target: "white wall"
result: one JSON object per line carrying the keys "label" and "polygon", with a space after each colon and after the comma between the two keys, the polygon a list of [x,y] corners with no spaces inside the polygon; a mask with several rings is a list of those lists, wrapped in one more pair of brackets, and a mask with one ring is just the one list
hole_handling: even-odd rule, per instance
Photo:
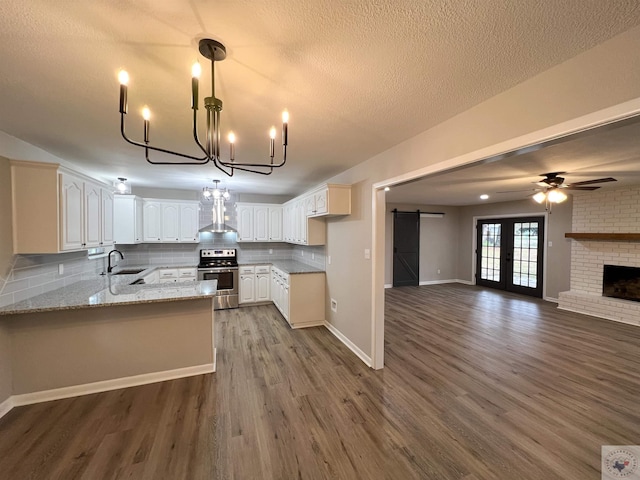
{"label": "white wall", "polygon": [[[373,356],[372,344],[380,345],[380,338],[373,335],[372,317],[380,324],[384,283],[384,250],[376,246],[384,243],[384,223],[374,231],[374,204],[373,185],[392,179],[407,178],[463,164],[532,142],[536,143],[548,137],[561,134],[557,125],[640,97],[640,57],[637,52],[640,41],[640,28],[634,28],[448,120],[330,179],[331,183],[353,183],[354,214],[342,219],[328,222],[328,256],[332,256],[332,264],[327,266],[328,297],[339,296],[339,310],[332,313],[327,306],[329,322],[366,355]],[[565,128],[565,133],[587,126],[589,119]],[[373,248],[373,260],[364,259],[363,250]],[[376,223],[380,217],[376,209]]]}

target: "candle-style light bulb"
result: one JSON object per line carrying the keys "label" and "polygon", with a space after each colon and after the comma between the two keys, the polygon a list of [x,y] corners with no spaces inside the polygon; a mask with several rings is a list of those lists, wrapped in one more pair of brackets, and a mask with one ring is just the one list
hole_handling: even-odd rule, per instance
{"label": "candle-style light bulb", "polygon": [[128,73],[124,70],[120,70],[118,74],[118,78],[120,85],[119,113],[126,114],[128,109],[127,92],[128,87],[127,86],[129,79]]}
{"label": "candle-style light bulb", "polygon": [[269,155],[273,160],[275,148],[275,145],[276,129],[272,126],[269,133],[270,139],[270,151]]}
{"label": "candle-style light bulb", "polygon": [[289,115],[288,111],[284,110],[282,114],[282,119],[283,123],[282,128],[282,145],[286,147],[288,140],[288,129]]}
{"label": "candle-style light bulb", "polygon": [[144,132],[144,142],[148,144],[149,142],[149,133],[150,127],[149,129],[150,122],[149,124],[150,117],[151,115],[150,110],[146,105],[142,110],[142,116],[144,120],[143,124]]}
{"label": "candle-style light bulb", "polygon": [[230,144],[230,160],[234,162],[235,156],[235,139],[236,141],[235,134],[231,131],[228,135],[228,140]]}
{"label": "candle-style light bulb", "polygon": [[200,78],[201,72],[202,71],[199,62],[195,62],[192,66],[192,77],[195,78]]}
{"label": "candle-style light bulb", "polygon": [[199,63],[195,62],[192,66],[192,109],[197,111],[198,107],[198,92],[199,78],[201,74],[201,67]]}

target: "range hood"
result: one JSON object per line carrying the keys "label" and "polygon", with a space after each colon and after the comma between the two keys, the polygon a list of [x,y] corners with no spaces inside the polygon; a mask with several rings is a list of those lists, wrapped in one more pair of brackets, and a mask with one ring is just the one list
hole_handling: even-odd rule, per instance
{"label": "range hood", "polygon": [[225,217],[224,213],[225,209],[224,204],[225,202],[223,197],[213,199],[212,218],[212,223],[200,229],[199,232],[204,233],[221,233],[236,232],[236,230],[228,225],[224,221]]}

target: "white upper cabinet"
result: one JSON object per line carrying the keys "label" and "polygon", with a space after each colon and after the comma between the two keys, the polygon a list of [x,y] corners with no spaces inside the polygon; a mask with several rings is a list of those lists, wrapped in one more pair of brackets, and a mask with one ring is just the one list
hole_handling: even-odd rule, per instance
{"label": "white upper cabinet", "polygon": [[23,161],[10,161],[12,189],[12,223],[14,239],[13,248],[15,254],[40,253],[56,253],[82,250],[112,243],[113,225],[108,223],[108,219],[112,218],[113,208],[103,194],[108,187],[90,178],[70,170],[57,164]]}
{"label": "white upper cabinet", "polygon": [[238,223],[237,234],[238,242],[269,242],[282,241],[282,206],[269,204],[255,204],[237,203],[236,208]]}
{"label": "white upper cabinet", "polygon": [[162,235],[161,237],[163,242],[178,242],[180,239],[180,206],[172,203],[162,203],[162,229],[161,227]]}
{"label": "white upper cabinet", "polygon": [[154,199],[144,199],[143,216],[143,234],[144,242],[187,243],[197,243],[199,239],[198,229],[199,221],[199,201],[177,201]]}
{"label": "white upper cabinet", "polygon": [[237,205],[237,223],[238,227],[237,232],[237,238],[239,242],[245,242],[254,241],[254,220],[253,211],[254,213],[253,205]]}
{"label": "white upper cabinet", "polygon": [[282,241],[283,237],[283,207],[279,206],[273,206],[269,208],[268,214],[269,216],[269,240],[276,242]]}
{"label": "white upper cabinet", "polygon": [[114,195],[114,239],[116,244],[136,244],[143,242],[143,198],[132,195]]}
{"label": "white upper cabinet", "polygon": [[113,245],[115,239],[114,234],[114,195],[112,191],[105,188],[101,188],[101,246]]}
{"label": "white upper cabinet", "polygon": [[199,213],[200,211],[199,204],[195,203],[190,203],[186,204],[180,204],[180,242],[199,242]]}
{"label": "white upper cabinet", "polygon": [[144,199],[143,216],[143,238],[144,242],[160,242],[162,238],[162,203],[159,201],[148,200]]}
{"label": "white upper cabinet", "polygon": [[61,250],[78,250],[83,248],[84,244],[83,224],[84,208],[84,181],[73,175],[66,173],[60,173],[61,198],[60,201],[61,225]]}
{"label": "white upper cabinet", "polygon": [[95,184],[85,182],[84,185],[85,233],[84,246],[88,248],[95,248],[101,246],[101,234],[102,230],[101,207],[102,200],[101,187]]}

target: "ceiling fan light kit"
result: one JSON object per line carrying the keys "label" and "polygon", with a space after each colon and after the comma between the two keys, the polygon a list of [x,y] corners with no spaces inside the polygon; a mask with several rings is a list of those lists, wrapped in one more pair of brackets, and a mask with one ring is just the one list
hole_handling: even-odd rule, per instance
{"label": "ceiling fan light kit", "polygon": [[[203,145],[199,137],[198,128],[199,78],[201,71],[200,63],[195,63],[192,68],[192,84],[191,107],[193,111],[193,137],[196,144],[204,155],[200,157],[190,155],[150,145],[149,139],[151,114],[148,106],[143,108],[143,142],[136,141],[127,137],[125,130],[125,116],[128,110],[128,86],[129,76],[127,72],[123,70],[119,72],[120,91],[119,108],[121,120],[121,135],[129,144],[144,148],[146,161],[152,164],[169,165],[201,165],[212,162],[214,166],[227,175],[232,177],[236,170],[245,171],[269,176],[275,169],[285,165],[287,152],[289,114],[285,110],[282,115],[282,140],[283,154],[282,161],[278,162],[274,161],[276,129],[272,127],[269,133],[269,163],[244,163],[235,161],[235,135],[231,131],[228,136],[229,144],[229,160],[225,161],[221,156],[221,129],[220,115],[223,104],[221,100],[215,97],[215,62],[224,60],[226,56],[226,48],[222,43],[211,39],[200,39],[199,44],[199,52],[211,62],[211,96],[204,98],[204,106],[206,110],[206,138]],[[150,150],[180,157],[185,160],[172,162],[166,161],[155,161],[150,159],[149,154]]]}
{"label": "ceiling fan light kit", "polygon": [[586,191],[592,191],[601,187],[595,186],[589,186],[592,184],[618,181],[615,178],[609,177],[565,184],[565,178],[558,176],[567,172],[551,172],[540,175],[546,178],[536,183],[547,189],[544,191],[540,191],[532,196],[533,200],[541,204],[544,202],[546,210],[551,211],[551,204],[556,203],[561,203],[567,200],[568,196],[560,189]]}

